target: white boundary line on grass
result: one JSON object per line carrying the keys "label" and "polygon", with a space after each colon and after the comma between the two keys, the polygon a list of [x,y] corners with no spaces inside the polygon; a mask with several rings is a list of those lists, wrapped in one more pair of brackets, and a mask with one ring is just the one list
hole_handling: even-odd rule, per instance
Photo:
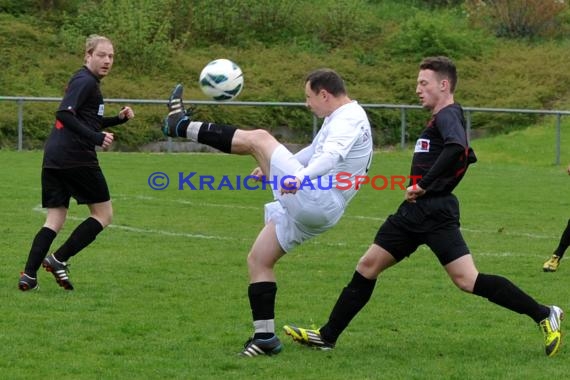
{"label": "white boundary line on grass", "polygon": [[[149,234],[155,234],[169,236],[173,236],[204,239],[229,240],[236,240],[236,238],[226,237],[211,235],[172,232],[163,230],[149,229],[145,229],[134,227],[119,225],[115,224],[111,224],[107,227],[131,232]],[[42,213],[47,215],[47,211],[40,206],[42,205],[39,205],[35,207],[34,206],[33,211]],[[84,220],[85,218],[80,217],[68,216],[68,219],[75,220]]]}
{"label": "white boundary line on grass", "polygon": [[[191,205],[207,207],[218,207],[230,209],[240,209],[259,210],[260,206],[243,206],[231,204],[212,203],[188,201],[186,200],[167,200],[170,202],[188,205]],[[558,236],[527,233],[513,232],[504,231],[499,233],[507,236],[514,236],[525,237],[533,239],[557,239]],[[359,215],[346,215],[342,217],[344,218],[376,221],[380,223],[386,220],[385,218]],[[155,197],[145,196],[135,196],[135,197],[124,195],[120,195],[114,198],[127,199],[132,199],[156,201],[156,200],[165,201]],[[498,233],[496,230],[486,230],[467,228],[462,227],[461,230],[465,232],[483,234],[494,234]]]}
{"label": "white boundary line on grass", "polygon": [[[240,238],[214,235],[209,235],[188,233],[174,232],[156,229],[146,229],[135,227],[111,224],[109,228],[138,233],[191,238],[214,240],[245,240]],[[246,206],[231,204],[209,203],[184,200],[167,200],[170,202],[186,205],[192,205],[206,207],[217,207],[233,209],[238,209],[259,210],[260,206]],[[499,232],[507,236],[524,237],[532,239],[556,239],[556,236],[551,236],[528,233],[510,232]],[[149,196],[118,195],[113,197],[115,199],[123,199],[128,200],[132,199],[164,202],[165,200]],[[379,223],[385,221],[385,218],[359,215],[347,215],[342,218],[375,221]],[[482,234],[496,234],[498,231],[490,230],[483,230],[467,228],[461,228],[462,231],[471,233]],[[486,252],[478,252],[477,255],[498,257],[503,256],[515,256],[513,252],[492,253]],[[41,207],[41,205],[37,205],[32,211],[46,214],[46,210]],[[328,246],[346,246],[346,244],[341,242],[333,243],[321,243]],[[67,217],[72,220],[82,220],[85,218],[69,216]],[[519,255],[522,253],[518,252],[515,254]]]}
{"label": "white boundary line on grass", "polygon": [[118,199],[133,200],[131,199],[153,201],[168,202],[175,203],[185,205],[190,205],[210,207],[217,207],[226,208],[241,209],[258,210],[261,208],[257,206],[245,206],[241,205],[213,203],[199,202],[184,200],[172,200],[170,199],[166,200],[148,196],[130,196],[121,195],[117,196],[114,196],[113,199]]}

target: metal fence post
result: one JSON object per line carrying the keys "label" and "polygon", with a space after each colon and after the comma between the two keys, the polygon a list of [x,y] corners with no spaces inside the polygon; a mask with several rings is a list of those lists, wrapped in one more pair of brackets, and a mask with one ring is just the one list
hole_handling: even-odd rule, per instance
{"label": "metal fence post", "polygon": [[318,131],[318,119],[316,115],[314,113],[312,116],[313,121],[313,125],[312,134],[313,138],[315,137]]}
{"label": "metal fence post", "polygon": [[406,110],[405,108],[401,108],[401,149],[405,149],[406,145]]}
{"label": "metal fence post", "polygon": [[17,130],[18,138],[18,151],[21,151],[23,148],[23,111],[24,99],[20,99],[16,102],[18,102],[18,132]]}
{"label": "metal fence post", "polygon": [[556,117],[556,146],[555,150],[556,154],[555,160],[555,164],[558,165],[560,164],[561,144],[561,114],[557,112]]}

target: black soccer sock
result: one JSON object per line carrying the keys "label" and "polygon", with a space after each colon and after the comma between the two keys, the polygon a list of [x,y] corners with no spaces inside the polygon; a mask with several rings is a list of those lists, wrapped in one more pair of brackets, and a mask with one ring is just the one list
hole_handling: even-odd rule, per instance
{"label": "black soccer sock", "polygon": [[89,217],[80,224],[76,228],[62,246],[54,253],[54,257],[61,262],[66,262],[71,257],[75,255],[84,248],[94,241],[97,235],[103,230],[103,226],[96,219]]}
{"label": "black soccer sock", "polygon": [[[256,283],[251,283],[248,288],[248,294],[250,305],[252,312],[252,317],[255,325],[257,321],[263,321],[274,320],[275,299],[276,297],[277,287],[275,282],[258,282]],[[274,331],[264,331],[262,332],[256,332],[253,338],[265,339],[270,338],[274,335]]]}
{"label": "black soccer sock", "polygon": [[562,258],[565,253],[565,252],[570,245],[570,219],[560,239],[560,241],[558,246],[554,252],[554,254]]}
{"label": "black soccer sock", "polygon": [[175,136],[178,137],[187,137],[187,129],[191,121],[189,117],[188,116],[184,116],[183,118],[179,120],[176,126],[176,132]]}
{"label": "black soccer sock", "polygon": [[550,313],[550,309],[546,306],[540,304],[507,279],[503,277],[495,275],[491,275],[479,273],[474,285],[473,294],[486,298],[491,302],[516,312],[520,314],[524,314],[530,317],[537,323],[548,317]]}
{"label": "black soccer sock", "polygon": [[33,240],[32,244],[25,267],[24,272],[29,276],[35,278],[43,260],[47,254],[51,245],[57,234],[56,232],[46,227],[42,227],[38,232]]}
{"label": "black soccer sock", "polygon": [[340,335],[356,315],[366,304],[369,300],[373,292],[377,280],[370,280],[361,275],[359,272],[355,271],[352,279],[348,285],[343,289],[329,317],[328,321],[320,330],[321,337],[326,341],[334,344]]}
{"label": "black soccer sock", "polygon": [[232,139],[237,129],[232,126],[209,123],[202,123],[197,134],[197,142],[211,146],[225,153],[231,153]]}

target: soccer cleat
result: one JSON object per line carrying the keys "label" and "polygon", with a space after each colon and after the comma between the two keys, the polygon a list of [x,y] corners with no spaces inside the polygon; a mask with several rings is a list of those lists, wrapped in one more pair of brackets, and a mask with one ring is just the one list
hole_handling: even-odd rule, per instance
{"label": "soccer cleat", "polygon": [[271,338],[267,339],[255,339],[251,338],[244,344],[244,348],[242,352],[239,352],[241,356],[251,357],[263,355],[267,355],[269,356],[279,354],[282,350],[282,345],[280,341],[276,335]]}
{"label": "soccer cleat", "polygon": [[335,344],[325,341],[321,336],[319,330],[306,329],[298,327],[291,325],[285,325],[283,328],[286,334],[290,336],[294,341],[304,345],[317,348],[321,350],[330,350],[334,348]]}
{"label": "soccer cleat", "polygon": [[189,116],[190,112],[185,111],[182,97],[183,95],[183,87],[181,84],[177,84],[171,94],[167,105],[169,112],[167,116],[165,117],[162,129],[163,134],[170,137],[185,137],[185,131],[178,130],[181,122],[189,120]]}
{"label": "soccer cleat", "polygon": [[35,290],[39,289],[38,283],[36,278],[30,276],[23,272],[22,272],[19,280],[18,287],[21,291]]}
{"label": "soccer cleat", "polygon": [[546,272],[556,272],[560,263],[561,257],[554,254],[552,257],[543,264],[543,271]]}
{"label": "soccer cleat", "polygon": [[563,320],[564,316],[563,310],[556,306],[550,306],[550,313],[549,317],[540,322],[539,325],[544,334],[545,344],[545,351],[546,355],[550,357],[554,356],[558,352],[561,345],[561,321]]}
{"label": "soccer cleat", "polygon": [[53,254],[47,257],[43,260],[42,265],[47,271],[52,273],[58,285],[62,287],[67,290],[74,290],[73,286],[70,281],[68,275],[68,271],[69,271],[67,263],[58,261]]}

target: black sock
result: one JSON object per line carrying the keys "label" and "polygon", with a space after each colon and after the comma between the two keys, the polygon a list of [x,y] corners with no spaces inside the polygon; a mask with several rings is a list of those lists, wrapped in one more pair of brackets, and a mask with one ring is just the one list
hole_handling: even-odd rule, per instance
{"label": "black sock", "polygon": [[28,258],[26,263],[24,272],[29,276],[35,278],[43,260],[47,254],[51,245],[57,234],[56,232],[46,227],[42,227],[38,232],[35,237],[32,243]]}
{"label": "black sock", "polygon": [[197,138],[197,142],[208,145],[226,153],[231,153],[232,140],[236,130],[238,129],[232,126],[209,123],[203,123],[200,127]]}
{"label": "black sock", "polygon": [[548,317],[550,313],[550,309],[546,306],[540,304],[507,279],[503,277],[495,275],[491,275],[479,273],[474,286],[473,294],[486,298],[491,302],[516,312],[520,314],[524,314],[530,317],[537,323]]}
{"label": "black sock", "polygon": [[[251,283],[248,288],[248,294],[252,315],[253,321],[274,319],[275,299],[276,297],[277,287],[275,282],[258,282],[256,283]],[[254,338],[257,339],[267,339],[272,337],[275,333],[265,332],[263,333],[255,333]]]}
{"label": "black sock", "polygon": [[187,128],[191,121],[189,117],[183,117],[178,123],[176,126],[176,137],[186,137],[187,135]]}
{"label": "black sock", "polygon": [[79,225],[76,228],[71,234],[64,244],[54,253],[54,257],[61,262],[65,262],[69,260],[69,258],[73,256],[94,241],[97,235],[103,230],[103,226],[96,219],[89,217]]}
{"label": "black sock", "polygon": [[361,275],[359,272],[355,271],[352,279],[348,285],[343,289],[330,315],[327,323],[320,329],[321,337],[326,341],[334,344],[340,335],[356,315],[365,305],[369,300],[373,292],[377,280],[370,280]]}
{"label": "black sock", "polygon": [[570,219],[560,239],[559,245],[558,246],[554,252],[554,254],[562,258],[565,252],[570,245]]}

